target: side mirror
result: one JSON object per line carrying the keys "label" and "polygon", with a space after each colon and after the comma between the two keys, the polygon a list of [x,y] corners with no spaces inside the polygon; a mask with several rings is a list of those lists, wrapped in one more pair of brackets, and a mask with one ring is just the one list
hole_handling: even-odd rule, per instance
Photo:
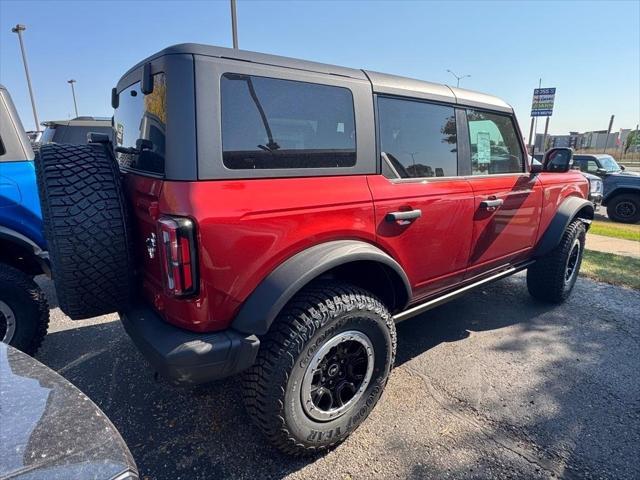
{"label": "side mirror", "polygon": [[534,159],[531,163],[530,168],[530,173],[533,175],[543,172],[543,166],[541,163]]}
{"label": "side mirror", "polygon": [[543,158],[543,170],[546,172],[553,172],[560,173],[569,171],[571,169],[573,162],[573,150],[570,148],[552,148],[546,152]]}
{"label": "side mirror", "polygon": [[625,166],[621,164],[619,164],[620,169],[623,171],[625,170]]}
{"label": "side mirror", "polygon": [[602,168],[598,168],[595,173],[597,174],[595,175],[603,176],[607,174],[607,170]]}
{"label": "side mirror", "polygon": [[119,106],[119,96],[117,90],[117,88],[112,88],[111,95],[111,105],[113,109],[117,109]]}

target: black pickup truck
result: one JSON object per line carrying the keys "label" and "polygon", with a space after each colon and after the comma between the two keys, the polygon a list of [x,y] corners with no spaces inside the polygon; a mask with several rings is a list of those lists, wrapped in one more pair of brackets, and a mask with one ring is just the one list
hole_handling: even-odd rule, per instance
{"label": "black pickup truck", "polygon": [[603,195],[602,204],[606,207],[609,218],[615,221],[625,223],[640,223],[640,173],[626,171],[624,166],[617,163],[612,156],[604,154],[578,154],[573,156],[574,167],[579,167],[582,172],[600,177],[603,182]]}

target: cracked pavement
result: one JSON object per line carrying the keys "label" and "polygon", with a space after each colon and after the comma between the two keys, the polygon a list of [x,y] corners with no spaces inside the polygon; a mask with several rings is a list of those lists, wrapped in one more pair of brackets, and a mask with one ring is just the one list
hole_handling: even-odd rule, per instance
{"label": "cracked pavement", "polygon": [[[49,333],[37,358],[73,382],[104,410],[129,444],[143,479],[270,478],[304,479],[311,478],[359,479],[402,478],[598,478],[627,479],[640,478],[640,292],[580,279],[569,301],[560,307],[537,304],[528,295],[522,273],[398,325],[398,352],[396,366],[381,400],[368,419],[344,444],[322,456],[298,460],[278,453],[265,442],[242,408],[238,377],[191,389],[177,388],[153,379],[152,372],[126,335],[114,314],[73,323],[54,307]],[[55,307],[51,282],[41,281]]]}

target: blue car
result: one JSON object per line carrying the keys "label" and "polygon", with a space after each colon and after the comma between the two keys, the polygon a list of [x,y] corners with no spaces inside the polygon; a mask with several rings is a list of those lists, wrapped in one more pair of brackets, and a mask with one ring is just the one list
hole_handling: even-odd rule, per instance
{"label": "blue car", "polygon": [[6,88],[0,85],[0,340],[32,355],[39,347],[47,331],[49,320],[49,308],[44,294],[34,280],[34,276],[45,273],[49,275],[49,264],[44,235],[33,159],[34,153]]}

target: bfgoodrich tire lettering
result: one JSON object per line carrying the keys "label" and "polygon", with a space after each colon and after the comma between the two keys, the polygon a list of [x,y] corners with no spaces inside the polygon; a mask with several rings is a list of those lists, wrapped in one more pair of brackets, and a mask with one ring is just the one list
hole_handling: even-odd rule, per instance
{"label": "bfgoodrich tire lettering", "polygon": [[133,268],[127,210],[122,188],[119,169],[113,157],[102,144],[79,145],[48,144],[42,146],[36,157],[36,170],[45,231],[60,308],[72,319],[82,319],[113,312],[126,308],[133,288],[132,274]]}
{"label": "bfgoodrich tire lettering", "polygon": [[527,286],[530,293],[534,298],[547,302],[556,303],[561,303],[569,296],[578,276],[584,250],[586,231],[584,223],[580,219],[575,219],[567,227],[558,246],[545,256],[537,260],[527,271]]}
{"label": "bfgoodrich tire lettering", "polygon": [[[245,375],[243,384],[245,404],[251,417],[271,442],[284,452],[291,454],[307,454],[324,450],[341,442],[364,421],[382,394],[395,358],[396,340],[395,327],[391,316],[385,306],[369,292],[349,284],[337,282],[321,282],[306,288],[291,301],[279,316],[262,342],[256,363]],[[373,353],[373,372],[364,392],[347,410],[334,419],[319,421],[311,417],[303,406],[302,386],[309,362],[323,345],[344,333],[361,332],[371,343]]]}

